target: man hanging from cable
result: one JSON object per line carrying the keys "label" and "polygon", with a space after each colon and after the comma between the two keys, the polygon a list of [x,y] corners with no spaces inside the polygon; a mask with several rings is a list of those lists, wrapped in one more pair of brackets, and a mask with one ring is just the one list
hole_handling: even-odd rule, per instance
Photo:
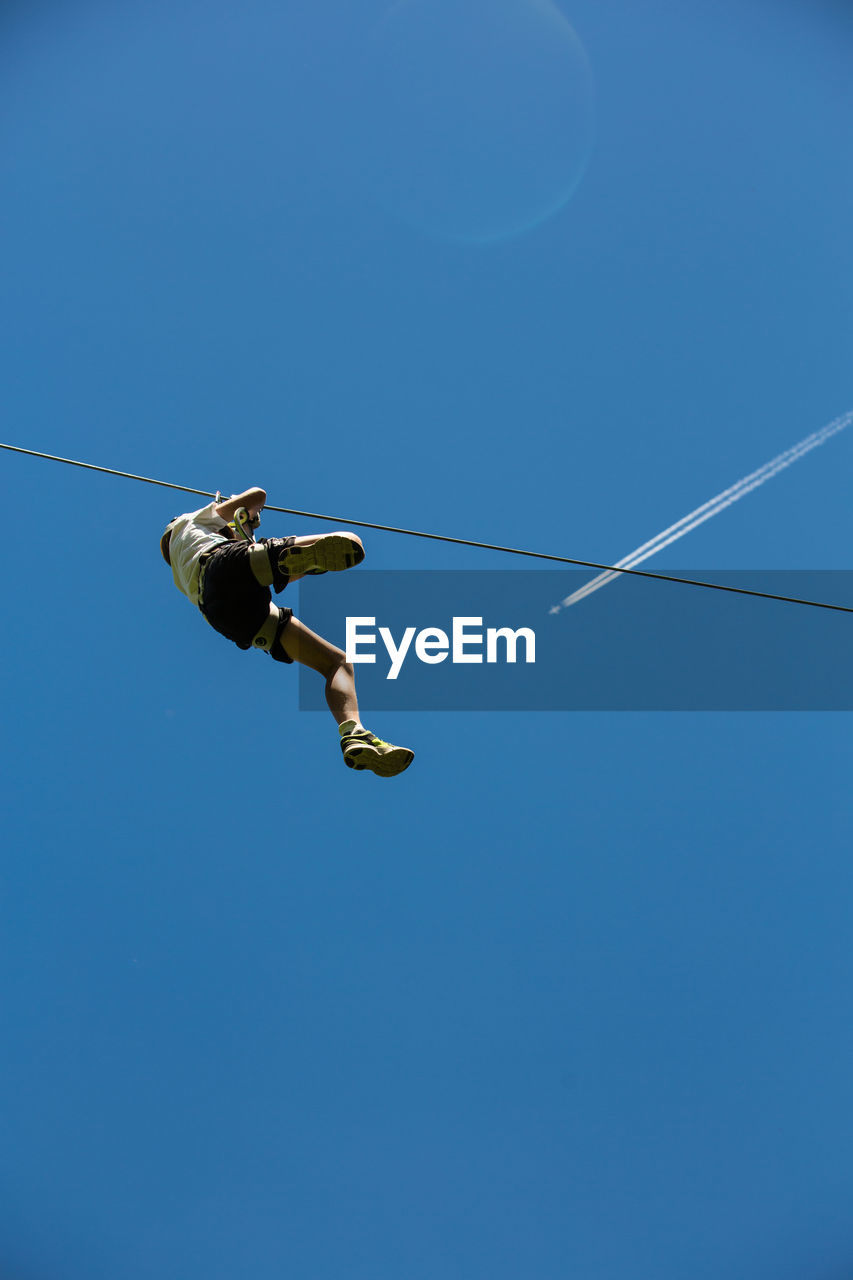
{"label": "man hanging from cable", "polygon": [[214,501],[202,509],[174,517],[167,526],[160,541],[161,554],[171,568],[176,586],[200,611],[213,628],[245,650],[254,647],[268,652],[274,660],[284,663],[300,662],[326,678],[326,701],[339,726],[341,751],[348,768],[371,771],[382,777],[394,776],[407,768],[415,755],[411,750],[382,741],[360,724],[353,669],[344,652],[318,635],[293,616],[292,609],[274,604],[271,591],[278,593],[303,576],[342,571],[358,564],[365,558],[361,538],[350,532],[253,540],[267,496],[263,489],[253,488],[224,500],[218,492]]}

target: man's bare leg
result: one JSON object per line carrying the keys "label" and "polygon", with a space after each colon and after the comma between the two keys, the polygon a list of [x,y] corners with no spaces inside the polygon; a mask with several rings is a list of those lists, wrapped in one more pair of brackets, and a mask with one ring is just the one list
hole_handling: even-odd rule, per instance
{"label": "man's bare leg", "polygon": [[414,757],[413,751],[380,740],[360,725],[353,667],[347,661],[344,652],[312,631],[295,617],[291,618],[281,634],[280,643],[288,656],[323,675],[326,682],[325,693],[329,708],[339,726],[343,758],[348,767],[358,770],[369,770],[382,777],[396,776],[407,768]]}
{"label": "man's bare leg", "polygon": [[347,661],[344,652],[312,631],[296,618],[292,617],[282,633],[280,642],[287,656],[309,667],[325,677],[326,683],[325,695],[330,711],[339,725],[348,721],[360,723],[353,668]]}

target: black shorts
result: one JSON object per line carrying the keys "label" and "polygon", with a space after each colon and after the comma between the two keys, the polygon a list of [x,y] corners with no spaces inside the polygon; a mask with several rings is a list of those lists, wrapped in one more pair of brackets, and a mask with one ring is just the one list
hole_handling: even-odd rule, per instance
{"label": "black shorts", "polygon": [[[249,559],[249,542],[224,543],[203,559],[202,592],[199,604],[202,614],[214,629],[244,650],[251,648],[253,640],[269,615],[272,596],[269,588],[260,584],[253,573]],[[292,609],[279,606],[280,620],[279,635],[292,617]],[[277,642],[269,651],[277,661],[292,662]],[[277,543],[292,545],[294,538],[271,540]]]}

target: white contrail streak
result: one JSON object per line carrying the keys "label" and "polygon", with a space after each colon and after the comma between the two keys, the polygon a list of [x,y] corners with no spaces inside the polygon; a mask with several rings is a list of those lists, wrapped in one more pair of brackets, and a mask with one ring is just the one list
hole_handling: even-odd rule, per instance
{"label": "white contrail streak", "polygon": [[[717,495],[630,553],[616,564],[615,569],[632,568],[680,538],[761,485],[800,458],[846,428],[853,420],[853,410],[815,432]],[[558,613],[562,608],[572,606],[622,574],[610,569],[600,574],[550,610],[552,614]]]}

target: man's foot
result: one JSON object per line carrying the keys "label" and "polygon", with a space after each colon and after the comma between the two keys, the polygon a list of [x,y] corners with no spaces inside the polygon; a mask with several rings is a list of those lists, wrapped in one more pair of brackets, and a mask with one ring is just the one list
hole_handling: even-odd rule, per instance
{"label": "man's foot", "polygon": [[300,544],[284,549],[278,556],[279,569],[293,579],[303,576],[342,571],[360,563],[364,558],[364,552],[359,543],[346,535],[334,533],[322,536],[309,545]]}
{"label": "man's foot", "polygon": [[362,729],[354,729],[341,737],[341,745],[344,761],[348,767],[358,770],[370,770],[382,777],[394,776],[405,770],[411,763],[414,757],[414,751],[384,742],[366,730]]}

